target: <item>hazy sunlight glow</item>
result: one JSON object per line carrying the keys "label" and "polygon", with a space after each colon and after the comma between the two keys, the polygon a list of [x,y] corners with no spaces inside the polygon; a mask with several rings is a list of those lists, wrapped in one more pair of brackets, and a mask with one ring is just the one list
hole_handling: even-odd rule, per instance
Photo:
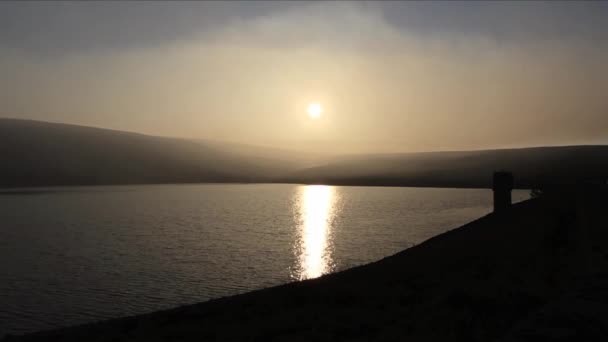
{"label": "hazy sunlight glow", "polygon": [[316,119],[314,118],[319,118],[323,112],[323,107],[318,103],[311,103],[308,105],[307,112],[308,114],[311,118]]}

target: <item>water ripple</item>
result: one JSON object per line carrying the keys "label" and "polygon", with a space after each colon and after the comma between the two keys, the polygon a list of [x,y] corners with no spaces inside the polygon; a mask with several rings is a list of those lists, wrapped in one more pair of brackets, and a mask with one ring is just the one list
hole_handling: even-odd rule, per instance
{"label": "water ripple", "polygon": [[[16,334],[121,316],[137,314],[249,291],[298,279],[305,279],[379,259],[489,212],[491,208],[491,191],[480,190],[305,186],[287,185],[178,185],[174,186],[126,186],[86,188],[58,188],[23,192],[37,196],[21,196],[20,190],[3,191],[0,197],[0,261],[0,336],[6,333]],[[516,193],[514,197],[525,198],[525,193]]]}

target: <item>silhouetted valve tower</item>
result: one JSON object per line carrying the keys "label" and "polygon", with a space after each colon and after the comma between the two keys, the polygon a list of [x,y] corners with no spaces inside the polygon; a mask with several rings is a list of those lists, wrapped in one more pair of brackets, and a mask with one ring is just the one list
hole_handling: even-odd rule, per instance
{"label": "silhouetted valve tower", "polygon": [[493,175],[493,186],[494,208],[495,212],[503,211],[511,206],[511,192],[513,188],[514,182],[512,173],[508,172],[495,172]]}

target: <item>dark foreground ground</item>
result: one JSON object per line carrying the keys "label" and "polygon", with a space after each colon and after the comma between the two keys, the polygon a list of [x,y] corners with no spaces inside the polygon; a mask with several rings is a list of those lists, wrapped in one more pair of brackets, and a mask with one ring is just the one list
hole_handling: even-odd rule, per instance
{"label": "dark foreground ground", "polygon": [[605,341],[608,335],[608,218],[602,203],[608,196],[600,194],[548,196],[518,204],[504,213],[492,214],[380,261],[317,279],[295,283],[155,313],[17,337],[8,337],[8,341],[294,341]]}

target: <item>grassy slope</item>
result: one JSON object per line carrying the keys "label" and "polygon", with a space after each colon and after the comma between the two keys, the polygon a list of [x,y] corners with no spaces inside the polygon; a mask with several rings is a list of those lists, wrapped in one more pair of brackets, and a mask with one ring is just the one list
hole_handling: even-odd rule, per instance
{"label": "grassy slope", "polygon": [[490,187],[492,171],[507,170],[514,172],[518,186],[524,188],[540,183],[548,183],[586,177],[604,177],[608,170],[608,146],[573,146],[477,151],[366,155],[334,157],[298,153],[292,151],[233,144],[160,137],[97,128],[23,120],[0,119],[0,153],[2,160],[0,171],[0,187],[73,185],[222,182],[268,182],[411,186],[458,187]]}
{"label": "grassy slope", "polygon": [[67,185],[135,184],[150,183],[233,182],[268,181],[270,177],[293,170],[293,166],[286,162],[269,157],[249,156],[223,150],[220,146],[182,139],[158,137],[126,132],[80,126],[21,120],[0,119],[0,154],[3,160],[0,170],[0,187]]}
{"label": "grassy slope", "polygon": [[367,155],[343,157],[323,165],[298,171],[288,176],[287,180],[296,180],[302,182],[313,182],[337,184],[364,185],[413,186],[475,187],[484,188],[491,187],[492,175],[494,171],[507,170],[514,173],[517,186],[523,188],[533,187],[545,183],[562,183],[578,179],[593,178],[605,178],[608,171],[608,146],[561,146],[559,147],[536,147],[532,148],[465,151]]}

